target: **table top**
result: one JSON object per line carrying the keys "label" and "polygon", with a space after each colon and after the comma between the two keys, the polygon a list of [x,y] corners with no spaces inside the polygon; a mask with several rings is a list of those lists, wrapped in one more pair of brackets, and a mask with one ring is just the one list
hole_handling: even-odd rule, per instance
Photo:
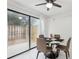
{"label": "table top", "polygon": [[[63,40],[64,41],[64,39],[61,39],[61,40],[52,39],[52,40],[46,40],[46,42],[48,44],[49,47],[54,46],[54,45],[61,45]],[[62,40],[62,41],[61,40]]]}
{"label": "table top", "polygon": [[62,43],[57,41],[56,41],[52,41],[47,44],[50,46],[50,47],[54,45],[60,45]]}
{"label": "table top", "polygon": [[49,42],[53,41],[57,41],[61,42],[65,40],[63,39],[61,39],[49,38],[46,37],[45,40]]}

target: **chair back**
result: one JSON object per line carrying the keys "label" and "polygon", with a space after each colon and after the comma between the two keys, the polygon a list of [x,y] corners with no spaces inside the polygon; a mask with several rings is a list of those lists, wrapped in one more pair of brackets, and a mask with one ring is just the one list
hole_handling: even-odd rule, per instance
{"label": "chair back", "polygon": [[44,38],[44,35],[39,35],[39,38]]}
{"label": "chair back", "polygon": [[45,42],[44,38],[37,38],[37,49],[38,51],[46,53],[47,51],[46,40]]}
{"label": "chair back", "polygon": [[60,39],[60,35],[59,34],[55,34],[54,37],[56,39]]}
{"label": "chair back", "polygon": [[71,38],[70,37],[67,43],[67,47],[69,50],[70,44]]}

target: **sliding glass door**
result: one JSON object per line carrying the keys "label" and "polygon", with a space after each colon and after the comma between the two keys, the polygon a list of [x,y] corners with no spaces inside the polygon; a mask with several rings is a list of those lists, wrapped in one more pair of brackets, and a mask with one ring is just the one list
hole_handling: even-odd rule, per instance
{"label": "sliding glass door", "polygon": [[8,12],[8,16],[7,14],[8,18],[8,53],[9,57],[17,54],[26,50],[28,50],[36,46],[36,42],[38,35],[39,37],[40,31],[40,20],[39,19],[32,16],[27,15],[13,10],[11,10],[9,8]]}
{"label": "sliding glass door", "polygon": [[31,17],[31,47],[37,46],[36,45],[38,35],[39,37],[40,31],[40,20],[35,18]]}
{"label": "sliding glass door", "polygon": [[29,49],[29,18],[30,17],[26,16],[16,13],[9,11],[8,12],[8,45],[11,46],[9,45],[14,45],[24,43],[28,43],[26,44],[27,48],[25,49]]}

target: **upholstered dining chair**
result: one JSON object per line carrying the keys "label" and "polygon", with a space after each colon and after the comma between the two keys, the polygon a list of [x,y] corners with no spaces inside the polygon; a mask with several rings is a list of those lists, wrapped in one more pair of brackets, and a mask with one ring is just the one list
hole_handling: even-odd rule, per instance
{"label": "upholstered dining chair", "polygon": [[44,35],[39,35],[39,38],[44,38]]}
{"label": "upholstered dining chair", "polygon": [[[37,49],[38,51],[36,59],[38,59],[38,56],[40,52],[43,52],[44,54],[44,56],[47,52],[52,51],[52,47],[47,47],[46,44],[46,40],[45,42],[44,38],[37,38]],[[46,59],[46,55],[45,58]]]}
{"label": "upholstered dining chair", "polygon": [[54,38],[58,40],[59,38],[60,40],[60,34],[56,34],[55,33]]}
{"label": "upholstered dining chair", "polygon": [[64,45],[58,45],[56,48],[60,50],[64,51],[65,55],[66,55],[66,59],[68,59],[68,55],[70,58],[69,50],[71,38],[69,38],[68,42],[67,40],[67,45],[66,46]]}

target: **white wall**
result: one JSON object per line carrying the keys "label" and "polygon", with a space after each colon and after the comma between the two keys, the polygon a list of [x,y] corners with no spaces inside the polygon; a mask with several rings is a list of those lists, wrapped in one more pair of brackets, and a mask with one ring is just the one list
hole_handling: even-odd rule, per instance
{"label": "white wall", "polygon": [[45,20],[45,25],[46,23],[45,27],[46,31],[45,29],[46,33],[45,33],[48,37],[51,33],[54,34],[60,34],[62,38],[67,39],[70,37],[72,37],[72,18],[70,14],[69,16],[68,16],[54,17],[55,18],[51,17],[50,19]]}

